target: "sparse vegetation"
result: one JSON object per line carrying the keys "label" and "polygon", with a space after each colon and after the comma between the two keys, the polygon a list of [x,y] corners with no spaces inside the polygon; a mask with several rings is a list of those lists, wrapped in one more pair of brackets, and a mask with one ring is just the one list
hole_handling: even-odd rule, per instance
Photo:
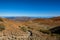
{"label": "sparse vegetation", "polygon": [[33,31],[33,28],[29,27],[28,28],[28,29],[32,29]]}
{"label": "sparse vegetation", "polygon": [[2,24],[0,24],[0,31],[1,31],[5,30],[5,26]]}
{"label": "sparse vegetation", "polygon": [[2,18],[0,18],[0,21],[3,22]]}
{"label": "sparse vegetation", "polygon": [[23,30],[25,33],[27,29],[23,26],[21,27],[19,26],[21,30]]}

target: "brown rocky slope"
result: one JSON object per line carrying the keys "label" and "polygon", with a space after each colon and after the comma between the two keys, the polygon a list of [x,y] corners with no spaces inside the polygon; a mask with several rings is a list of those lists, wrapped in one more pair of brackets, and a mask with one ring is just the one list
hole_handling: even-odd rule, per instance
{"label": "brown rocky slope", "polygon": [[[56,31],[60,27],[60,17],[54,17],[54,18],[38,18],[38,19],[37,18],[32,20],[29,20],[27,22],[21,22],[21,21],[11,20],[6,18],[0,18],[0,40],[60,40],[60,34],[55,34],[55,33],[52,33],[52,31],[50,29],[53,29],[53,31]],[[55,27],[58,27],[57,29]],[[53,29],[54,27],[55,29]],[[59,27],[58,26],[59,26]],[[56,30],[55,30],[56,29]],[[59,31],[59,30],[58,30]]]}

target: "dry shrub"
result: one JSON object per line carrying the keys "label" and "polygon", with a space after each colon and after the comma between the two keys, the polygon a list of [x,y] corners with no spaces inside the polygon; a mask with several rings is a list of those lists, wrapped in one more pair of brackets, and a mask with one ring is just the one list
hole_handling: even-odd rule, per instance
{"label": "dry shrub", "polygon": [[0,18],[0,21],[3,22],[3,20],[4,19]]}
{"label": "dry shrub", "polygon": [[19,25],[19,28],[25,32],[26,32],[27,29],[23,26],[21,28]]}
{"label": "dry shrub", "polygon": [[2,24],[0,24],[0,31],[1,31],[5,30],[5,26]]}

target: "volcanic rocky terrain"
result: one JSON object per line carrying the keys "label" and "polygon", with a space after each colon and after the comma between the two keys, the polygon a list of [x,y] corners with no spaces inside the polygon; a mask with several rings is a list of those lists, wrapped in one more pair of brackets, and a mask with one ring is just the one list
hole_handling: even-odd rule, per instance
{"label": "volcanic rocky terrain", "polygon": [[26,17],[22,17],[8,18],[4,18],[0,17],[0,40],[60,40],[60,17],[44,18],[34,18]]}

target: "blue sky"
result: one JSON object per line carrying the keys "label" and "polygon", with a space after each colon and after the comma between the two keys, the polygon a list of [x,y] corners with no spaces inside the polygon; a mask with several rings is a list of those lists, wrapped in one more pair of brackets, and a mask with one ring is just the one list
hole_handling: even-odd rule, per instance
{"label": "blue sky", "polygon": [[60,0],[0,0],[0,16],[29,16],[42,17],[55,16],[60,16]]}

